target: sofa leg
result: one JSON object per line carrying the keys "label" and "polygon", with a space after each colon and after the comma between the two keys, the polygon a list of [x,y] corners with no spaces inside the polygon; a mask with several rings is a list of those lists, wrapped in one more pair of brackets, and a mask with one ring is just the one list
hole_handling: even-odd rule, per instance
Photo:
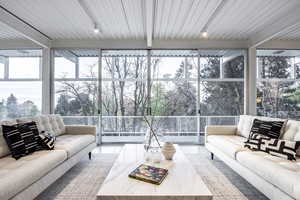
{"label": "sofa leg", "polygon": [[88,153],[89,159],[90,160],[91,160],[92,154],[91,152]]}
{"label": "sofa leg", "polygon": [[214,158],[214,154],[212,152],[211,154],[211,160],[215,159]]}

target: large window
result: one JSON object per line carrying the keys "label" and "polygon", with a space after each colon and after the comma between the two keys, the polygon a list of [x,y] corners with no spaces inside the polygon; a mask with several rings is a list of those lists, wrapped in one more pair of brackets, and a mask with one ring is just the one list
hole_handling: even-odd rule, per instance
{"label": "large window", "polygon": [[300,82],[299,71],[300,51],[290,50],[258,50],[257,54],[257,111],[258,115],[276,117],[289,118],[300,119]]}
{"label": "large window", "polygon": [[[103,51],[102,54],[102,102],[102,128],[103,141],[125,141],[127,142],[140,140],[145,131],[145,128],[143,122],[143,116],[147,114],[147,80],[147,51],[139,50],[121,50],[119,51]],[[120,137],[115,137],[117,135]]]}
{"label": "large window", "polygon": [[153,50],[151,53],[151,113],[154,118],[154,127],[159,131],[163,132],[166,140],[176,141],[181,140],[181,142],[197,142],[198,131],[197,104],[197,92],[198,84],[197,86],[198,66],[198,52],[193,50]]}
{"label": "large window", "polygon": [[66,124],[91,124],[95,125],[97,124],[98,94],[98,60],[99,50],[80,49],[80,50],[75,49],[69,50],[55,50],[54,55],[54,67],[55,81],[54,85],[55,89],[55,101],[54,112],[63,116],[64,116]]}
{"label": "large window", "polygon": [[41,62],[42,50],[0,50],[0,119],[35,116],[41,112],[42,99]]}

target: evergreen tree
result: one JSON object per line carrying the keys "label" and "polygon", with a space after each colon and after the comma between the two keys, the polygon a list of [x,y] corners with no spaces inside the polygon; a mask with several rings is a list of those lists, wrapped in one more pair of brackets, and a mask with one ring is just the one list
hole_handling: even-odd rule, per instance
{"label": "evergreen tree", "polygon": [[10,118],[15,118],[20,117],[20,115],[18,107],[17,99],[12,93],[7,99],[6,107],[7,111],[7,117]]}
{"label": "evergreen tree", "polygon": [[[299,117],[295,111],[299,110],[298,104],[293,97],[296,91],[297,87],[293,87],[294,82],[279,81],[267,81],[258,83],[258,97],[257,101],[258,113],[260,115],[276,117],[288,117],[295,118]],[[259,67],[261,67],[261,77],[265,79],[277,78],[280,79],[286,79],[290,78],[290,68],[292,67],[289,61],[289,57],[279,56],[264,56],[258,58]]]}
{"label": "evergreen tree", "polygon": [[[222,82],[202,81],[201,84],[200,97],[201,95],[201,103],[200,105],[201,115],[239,115],[243,113],[243,96],[244,98],[243,89],[243,83],[239,82]],[[223,64],[224,74],[225,78],[242,78],[244,69],[244,56],[239,56]],[[202,65],[200,70],[201,78],[220,78],[220,58],[216,57],[206,57],[208,65]]]}
{"label": "evergreen tree", "polygon": [[55,113],[59,114],[63,116],[65,116],[69,115],[70,111],[69,98],[67,94],[63,93],[59,96],[55,110]]}

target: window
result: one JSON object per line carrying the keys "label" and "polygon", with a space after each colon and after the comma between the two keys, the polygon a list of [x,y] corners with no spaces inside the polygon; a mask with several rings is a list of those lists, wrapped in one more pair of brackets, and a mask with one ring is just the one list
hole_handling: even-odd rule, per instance
{"label": "window", "polygon": [[64,57],[55,57],[55,65],[54,63],[55,69],[55,78],[75,78],[75,74],[76,66],[74,62]]}
{"label": "window", "polygon": [[[55,61],[54,65],[55,77],[55,112],[64,116],[65,123],[96,124],[98,109],[101,111],[101,126],[102,142],[143,142],[144,135],[148,128],[144,120],[144,116],[151,115],[155,129],[163,132],[167,140],[177,142],[198,142],[200,131],[203,135],[205,125],[212,124],[224,124],[229,125],[236,124],[238,115],[243,114],[244,88],[244,51],[238,50],[102,50],[100,57],[102,67],[98,66],[99,51],[95,50],[81,49],[62,49],[54,51]],[[101,80],[98,79],[99,70],[101,70]]]}
{"label": "window", "polygon": [[55,75],[55,103],[54,112],[63,116],[65,116],[65,123],[68,124],[97,124],[97,117],[88,117],[91,116],[96,116],[98,107],[98,79],[97,81],[98,73],[98,50],[80,49],[72,49],[68,50],[54,50],[55,59],[54,67]]}
{"label": "window", "polygon": [[236,116],[240,115],[244,113],[244,52],[240,50],[202,50],[200,56],[200,109],[201,115],[206,116]]}
{"label": "window", "polygon": [[299,86],[300,82],[299,77],[299,65],[300,51],[290,50],[257,50],[257,96],[256,100],[257,106],[257,115],[276,117],[300,119],[300,93]]}
{"label": "window", "polygon": [[5,66],[4,68],[4,63],[5,62],[1,63],[1,57],[0,59],[0,79],[4,79],[4,70]]}
{"label": "window", "polygon": [[98,76],[98,57],[79,57],[79,78],[97,78]]}
{"label": "window", "polygon": [[34,57],[9,57],[9,78],[14,79],[23,79],[21,78],[28,79],[38,79],[40,75],[39,69],[40,67],[40,62],[41,58],[39,56],[38,58]]}
{"label": "window", "polygon": [[37,115],[41,112],[42,100],[42,83],[40,75],[41,63],[41,58],[42,50],[0,50],[0,55],[4,57],[0,58],[0,79],[2,79],[0,86],[0,119],[4,119],[22,117],[28,117]]}

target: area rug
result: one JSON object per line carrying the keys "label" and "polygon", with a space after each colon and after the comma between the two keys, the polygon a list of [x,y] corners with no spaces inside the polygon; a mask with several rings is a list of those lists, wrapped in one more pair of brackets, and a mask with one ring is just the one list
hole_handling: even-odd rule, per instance
{"label": "area rug", "polygon": [[[118,155],[119,154],[99,153],[94,155],[92,161],[84,159],[54,183],[35,199],[39,200],[95,200],[97,191],[98,191],[101,184],[104,180]],[[184,151],[187,156],[191,161],[195,168],[202,177],[204,181],[214,196],[213,200],[267,200],[267,198],[231,169],[218,159],[210,160],[210,155],[204,147],[199,147],[199,153],[191,153]]]}

